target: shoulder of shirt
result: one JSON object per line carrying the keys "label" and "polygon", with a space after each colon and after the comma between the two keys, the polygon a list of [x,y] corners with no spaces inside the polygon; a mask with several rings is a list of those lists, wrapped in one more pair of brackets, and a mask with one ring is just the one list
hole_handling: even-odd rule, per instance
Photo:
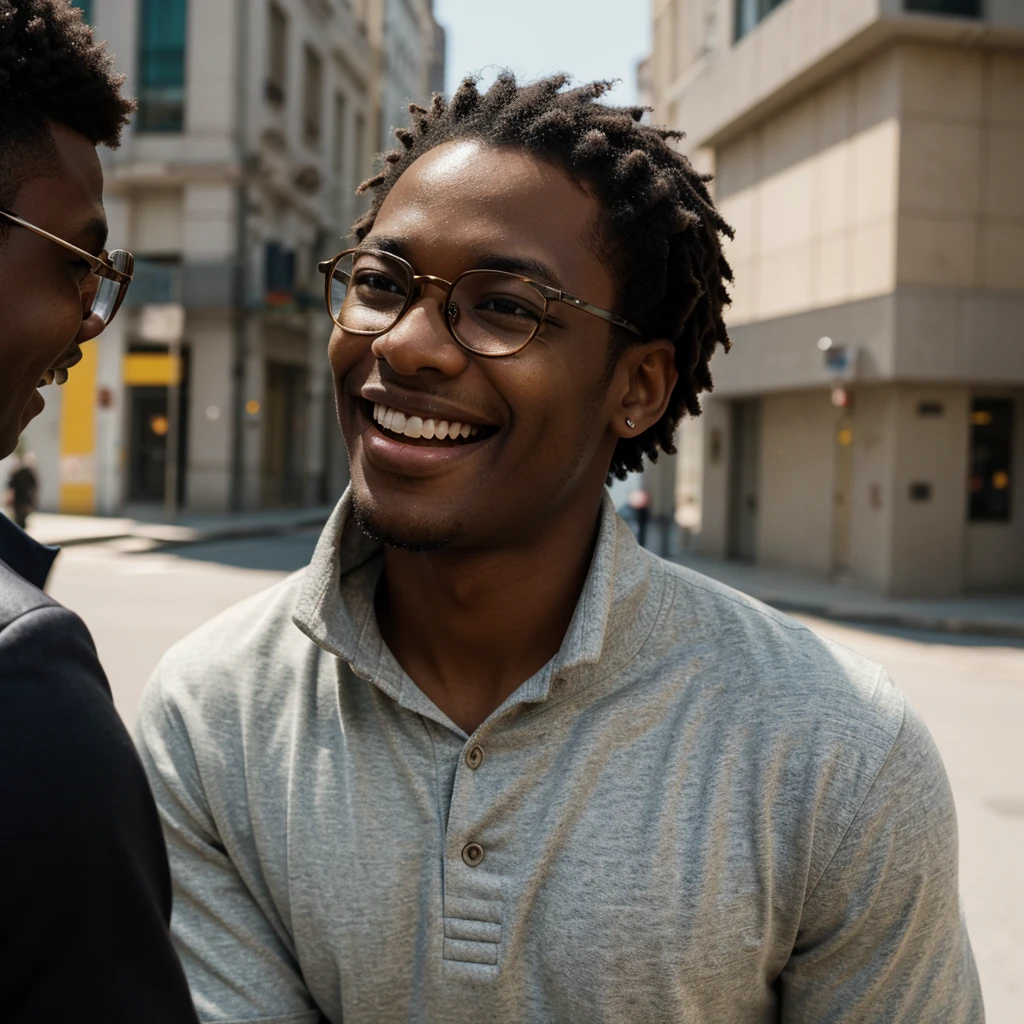
{"label": "shoulder of shirt", "polygon": [[[293,623],[292,617],[306,573],[303,569],[220,613],[168,649],[153,675],[162,692],[201,705],[257,688],[263,683],[272,683],[302,660],[302,652],[319,650]],[[272,687],[280,691],[288,688]]]}
{"label": "shoulder of shirt", "polygon": [[840,726],[873,727],[881,750],[890,749],[904,721],[905,701],[882,667],[840,643],[821,636],[803,624],[749,596],[686,567],[657,558],[666,575],[667,591],[659,628],[670,639],[662,656],[673,654],[682,664],[697,658],[701,664],[702,685],[722,685],[732,707],[749,699],[751,707],[767,708],[772,717],[794,716],[805,722],[825,719]]}

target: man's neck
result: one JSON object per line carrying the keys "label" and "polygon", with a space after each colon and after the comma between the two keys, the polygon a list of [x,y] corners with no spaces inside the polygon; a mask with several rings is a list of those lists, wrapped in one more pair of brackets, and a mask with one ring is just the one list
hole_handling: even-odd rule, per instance
{"label": "man's neck", "polygon": [[559,650],[586,580],[597,538],[599,510],[592,510],[584,522],[579,514],[564,516],[534,540],[500,549],[448,550],[420,553],[386,547],[384,576],[377,597],[377,614],[383,637],[405,671],[434,703],[467,733],[472,733],[518,686],[544,666]]}

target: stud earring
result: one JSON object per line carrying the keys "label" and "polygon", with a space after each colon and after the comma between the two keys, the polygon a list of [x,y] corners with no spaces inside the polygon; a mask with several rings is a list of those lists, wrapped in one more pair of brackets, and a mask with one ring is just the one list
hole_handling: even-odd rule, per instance
{"label": "stud earring", "polygon": [[630,430],[635,429],[635,423],[631,418],[627,417],[625,420],[626,425]]}

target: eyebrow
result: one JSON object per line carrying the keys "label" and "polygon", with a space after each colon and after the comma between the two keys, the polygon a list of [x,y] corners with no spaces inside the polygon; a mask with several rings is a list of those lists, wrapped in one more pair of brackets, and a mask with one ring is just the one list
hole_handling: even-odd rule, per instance
{"label": "eyebrow", "polygon": [[[552,268],[540,260],[530,256],[493,253],[479,253],[470,258],[468,269],[495,270],[518,274],[540,280],[560,289],[564,288],[559,278]],[[376,249],[405,259],[412,263],[408,255],[410,247],[406,239],[395,236],[380,236],[365,239],[357,248],[362,249]]]}
{"label": "eyebrow", "polygon": [[106,245],[108,234],[108,227],[104,217],[97,216],[78,229],[68,240],[80,248],[94,255],[98,255]]}

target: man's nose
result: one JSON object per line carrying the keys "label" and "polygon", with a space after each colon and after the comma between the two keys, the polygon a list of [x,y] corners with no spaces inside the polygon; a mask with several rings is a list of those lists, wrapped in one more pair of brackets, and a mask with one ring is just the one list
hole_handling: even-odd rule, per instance
{"label": "man's nose", "polygon": [[406,312],[394,326],[373,341],[372,350],[374,355],[387,361],[394,371],[403,376],[414,376],[421,373],[435,372],[447,377],[454,377],[464,371],[469,357],[451,335],[443,310],[445,292],[433,287],[424,287]]}

